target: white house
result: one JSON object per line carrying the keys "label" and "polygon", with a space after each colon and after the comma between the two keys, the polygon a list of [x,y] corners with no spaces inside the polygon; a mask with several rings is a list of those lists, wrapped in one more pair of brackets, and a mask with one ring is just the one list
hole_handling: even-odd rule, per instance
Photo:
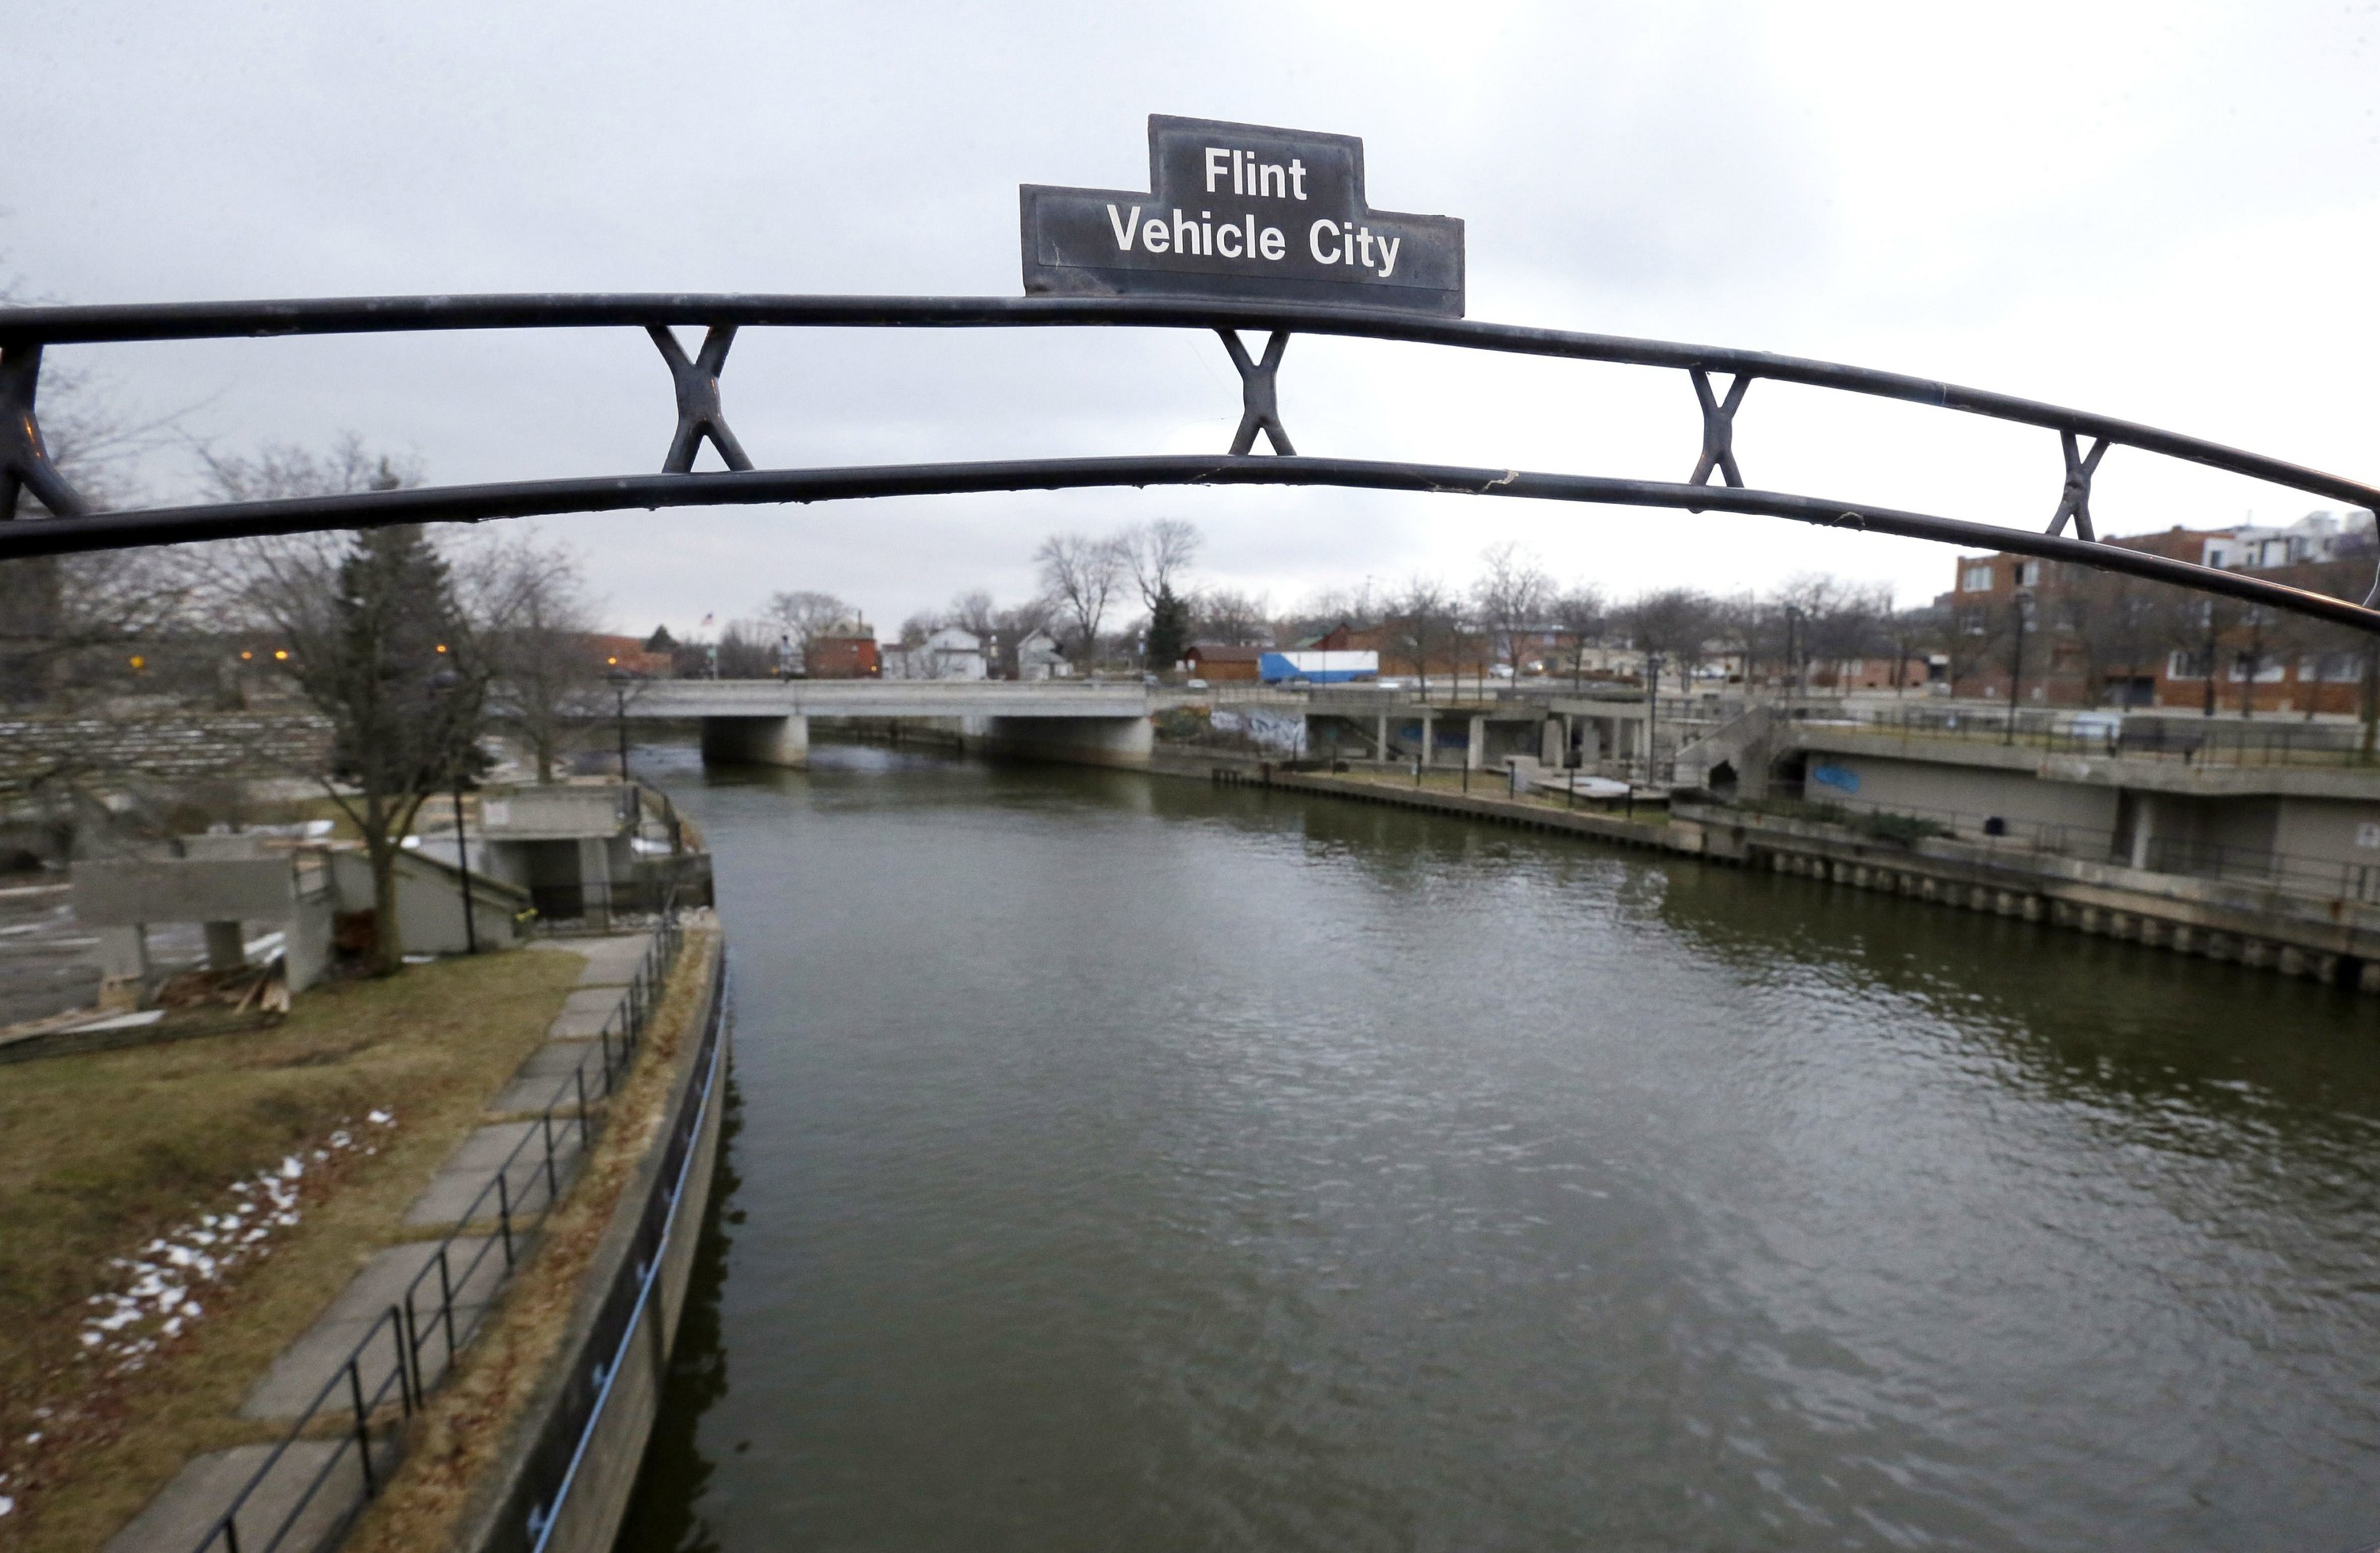
{"label": "white house", "polygon": [[980,638],[957,627],[944,627],[915,647],[885,646],[880,653],[883,678],[919,680],[983,680],[990,675]]}
{"label": "white house", "polygon": [[1054,677],[1065,677],[1071,674],[1073,666],[1066,662],[1056,640],[1046,631],[1037,629],[1017,642],[1014,651],[1019,680],[1045,680]]}

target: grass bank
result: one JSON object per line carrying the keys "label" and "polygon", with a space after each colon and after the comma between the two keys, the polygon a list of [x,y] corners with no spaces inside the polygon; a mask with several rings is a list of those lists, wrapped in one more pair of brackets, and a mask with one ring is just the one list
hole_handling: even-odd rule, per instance
{"label": "grass bank", "polygon": [[[247,1389],[372,1253],[395,1239],[403,1210],[522,1058],[542,1041],[582,963],[577,955],[534,951],[414,966],[394,980],[336,984],[302,997],[285,1022],[270,1030],[30,1063],[0,1071],[0,1494],[16,1501],[0,1524],[0,1546],[80,1551],[98,1547],[195,1453],[273,1435],[234,1415]],[[91,1320],[131,1308],[117,1296],[151,1290],[135,1318],[91,1341]],[[183,1290],[201,1311],[176,1323],[154,1289]]]}
{"label": "grass bank", "polygon": [[515,1276],[495,1314],[427,1404],[416,1437],[385,1492],[370,1506],[346,1545],[345,1553],[399,1553],[455,1546],[458,1530],[492,1504],[496,1463],[534,1427],[529,1403],[551,1379],[564,1337],[582,1302],[601,1298],[586,1276],[622,1199],[670,1120],[668,1102],[682,1056],[698,1046],[703,1032],[698,1016],[722,943],[718,932],[692,930],[629,1077],[607,1107],[608,1116],[578,1178],[540,1229],[534,1250]]}

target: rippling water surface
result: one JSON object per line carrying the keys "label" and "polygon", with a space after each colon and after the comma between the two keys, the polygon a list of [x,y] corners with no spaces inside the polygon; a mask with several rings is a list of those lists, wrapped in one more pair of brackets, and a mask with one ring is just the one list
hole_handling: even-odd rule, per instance
{"label": "rippling water surface", "polygon": [[1351,804],[1098,772],[971,764],[826,745],[810,774],[704,775],[683,752],[646,752],[714,847],[739,988],[735,1132],[669,1398],[623,1549],[2337,1548],[2380,1540],[2380,1016],[2349,994],[2000,919]]}

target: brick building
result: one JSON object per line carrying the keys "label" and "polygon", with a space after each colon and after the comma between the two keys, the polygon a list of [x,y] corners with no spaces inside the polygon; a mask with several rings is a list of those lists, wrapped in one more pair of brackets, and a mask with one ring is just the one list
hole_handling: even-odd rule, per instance
{"label": "brick building", "polygon": [[[2259,715],[2355,714],[2362,705],[2369,646],[2349,631],[2223,599],[2058,562],[2002,553],[1957,558],[1953,590],[1937,600],[1947,620],[1945,641],[1955,695],[2040,706],[2111,705],[2206,710]],[[2166,532],[2108,539],[2107,544],[2195,564],[2240,570],[2307,591],[2358,597],[2371,585],[2377,552],[2371,512],[2313,513],[2291,525]]]}
{"label": "brick building", "polygon": [[605,672],[621,671],[636,678],[663,679],[673,678],[674,671],[674,660],[670,653],[649,651],[643,639],[631,636],[590,633],[586,638],[589,652]]}
{"label": "brick building", "polygon": [[802,654],[808,678],[818,679],[844,679],[880,677],[880,651],[874,631],[864,620],[852,619],[836,623],[810,638]]}

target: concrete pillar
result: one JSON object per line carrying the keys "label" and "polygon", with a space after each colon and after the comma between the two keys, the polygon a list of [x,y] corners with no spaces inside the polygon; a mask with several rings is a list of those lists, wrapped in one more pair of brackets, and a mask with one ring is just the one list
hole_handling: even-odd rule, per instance
{"label": "concrete pillar", "polygon": [[236,971],[245,964],[245,949],[241,923],[237,921],[211,922],[204,924],[204,935],[209,968],[217,971]]}
{"label": "concrete pillar", "polygon": [[1562,720],[1549,717],[1541,725],[1540,757],[1542,764],[1559,770],[1567,764],[1567,749],[1566,729]]}
{"label": "concrete pillar", "polygon": [[144,925],[107,926],[99,929],[101,974],[99,1007],[111,1012],[139,1009],[144,1000],[151,966]]}
{"label": "concrete pillar", "polygon": [[1435,752],[1434,715],[1426,705],[1421,713],[1421,761],[1424,767],[1427,768],[1433,765]]}
{"label": "concrete pillar", "polygon": [[580,837],[577,842],[583,911],[591,920],[599,920],[608,928],[612,916],[612,882],[610,871],[608,837]]}
{"label": "concrete pillar", "polygon": [[2143,792],[2132,794],[2133,816],[2131,854],[2131,867],[2143,871],[2149,867],[2155,819],[2155,801],[2153,795]]}
{"label": "concrete pillar", "polygon": [[1474,771],[1484,769],[1484,752],[1487,719],[1479,715],[1468,719],[1464,757],[1466,765]]}
{"label": "concrete pillar", "polygon": [[808,717],[797,715],[754,717],[704,717],[700,752],[706,764],[762,764],[798,769],[808,766]]}
{"label": "concrete pillar", "polygon": [[1390,758],[1390,718],[1384,712],[1377,717],[1377,736],[1375,749],[1376,759],[1386,763]]}

